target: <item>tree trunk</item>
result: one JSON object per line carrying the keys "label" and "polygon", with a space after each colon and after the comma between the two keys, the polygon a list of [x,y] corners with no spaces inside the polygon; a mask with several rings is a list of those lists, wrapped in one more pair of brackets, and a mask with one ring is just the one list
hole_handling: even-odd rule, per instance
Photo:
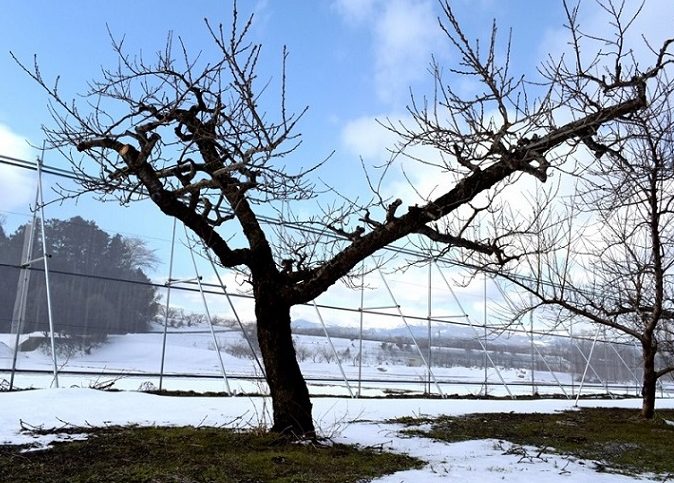
{"label": "tree trunk", "polygon": [[643,343],[643,358],[644,362],[643,369],[642,394],[642,404],[641,417],[648,419],[654,418],[656,396],[657,376],[655,369],[655,357],[657,352],[657,348],[653,347],[651,343]]}
{"label": "tree trunk", "polygon": [[293,344],[290,323],[290,306],[282,301],[278,295],[280,288],[267,281],[256,285],[255,309],[257,321],[257,334],[266,374],[266,379],[269,387],[272,400],[274,424],[271,431],[301,437],[313,437],[315,433],[312,417],[312,408],[306,383],[301,373]]}

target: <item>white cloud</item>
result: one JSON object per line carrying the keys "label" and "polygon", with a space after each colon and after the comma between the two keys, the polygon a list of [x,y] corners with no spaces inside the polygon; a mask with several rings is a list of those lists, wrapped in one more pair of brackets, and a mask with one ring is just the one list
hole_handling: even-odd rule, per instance
{"label": "white cloud", "polygon": [[345,18],[349,23],[358,24],[365,21],[367,19],[373,14],[375,5],[379,0],[335,0],[333,5],[337,12]]}
{"label": "white cloud", "polygon": [[358,27],[365,26],[370,30],[372,41],[374,76],[376,95],[381,101],[394,106],[407,101],[409,85],[427,77],[427,68],[431,54],[440,50],[441,44],[441,32],[437,25],[437,15],[434,9],[434,3],[428,0],[336,0],[334,4],[336,11],[350,23]]}
{"label": "white cloud", "polygon": [[[394,144],[398,139],[396,135],[381,125],[377,119],[385,120],[387,116],[382,114],[381,116],[364,116],[347,122],[343,128],[341,136],[343,144],[350,153],[357,156],[362,156],[368,163],[380,163],[389,157],[388,149],[392,148]],[[395,114],[390,117],[396,119]]]}
{"label": "white cloud", "polygon": [[[376,116],[366,116],[349,121],[342,130],[342,143],[349,152],[355,156],[362,156],[367,166],[381,166],[391,158],[391,150],[400,139],[396,134],[383,127],[378,120],[386,124],[386,119],[391,119],[394,123],[403,122],[411,123],[409,116],[393,113]],[[386,198],[394,199],[399,198],[404,201],[404,206],[411,205],[422,201],[431,194],[437,195],[437,188],[439,180],[442,176],[439,168],[423,164],[400,155],[388,170],[380,194]],[[431,161],[438,158],[438,153],[427,147],[415,147],[408,150],[408,154]],[[374,177],[379,173],[372,171]]]}
{"label": "white cloud", "polygon": [[[656,0],[643,3],[643,7],[637,18],[630,26],[625,37],[625,52],[631,51],[642,70],[652,65],[655,59],[655,55],[650,49],[644,39],[655,49],[659,49],[665,39],[671,36],[671,26],[674,15],[671,11],[669,0]],[[605,10],[597,8],[593,9],[581,7],[579,14],[579,22],[581,31],[585,34],[603,36],[614,40],[615,30],[608,25],[613,21]],[[539,52],[541,59],[546,59],[549,53],[554,59],[558,59],[564,53],[570,61],[571,48],[570,43],[571,37],[568,29],[561,27],[547,31],[540,45]],[[604,42],[585,39],[583,47],[583,60],[587,65],[599,50],[606,52],[607,48]],[[625,25],[641,4],[641,2],[626,3],[623,21]],[[613,56],[604,56],[604,62],[611,63],[615,60]],[[614,49],[612,45],[610,50]]]}
{"label": "white cloud", "polygon": [[[5,211],[10,211],[17,208],[26,208],[33,200],[35,192],[35,182],[34,177],[31,172],[4,164],[0,164],[0,210]],[[0,124],[0,154],[11,157],[26,160],[30,159],[31,155],[31,149],[25,138],[11,131],[9,127]]]}
{"label": "white cloud", "polygon": [[402,98],[406,98],[409,85],[427,75],[427,66],[431,54],[439,44],[440,33],[431,2],[414,2],[398,0],[387,2],[384,11],[375,23],[375,76],[378,97],[387,102],[393,103]]}

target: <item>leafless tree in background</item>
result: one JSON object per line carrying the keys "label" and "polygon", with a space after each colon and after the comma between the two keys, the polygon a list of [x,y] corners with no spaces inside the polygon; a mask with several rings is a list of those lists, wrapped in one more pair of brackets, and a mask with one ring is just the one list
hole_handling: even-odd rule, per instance
{"label": "leafless tree in background", "polygon": [[[517,263],[494,267],[489,270],[503,277],[532,297],[532,304],[526,296],[516,308],[516,319],[533,310],[543,310],[565,321],[573,318],[602,325],[634,338],[639,342],[643,353],[642,417],[652,418],[654,414],[657,380],[674,371],[674,121],[673,113],[674,83],[667,74],[674,62],[671,50],[674,39],[666,41],[663,46],[652,50],[656,67],[645,71],[640,70],[624,40],[633,17],[625,17],[624,2],[608,2],[605,6],[617,31],[616,37],[594,38],[604,44],[603,57],[583,66],[580,54],[581,44],[589,39],[578,26],[578,8],[566,8],[576,55],[572,68],[553,69],[558,72],[567,71],[566,83],[580,93],[589,83],[608,94],[638,78],[648,77],[652,81],[640,91],[647,107],[632,112],[579,139],[587,153],[577,170],[578,188],[567,213],[571,215],[565,222],[562,216],[550,216],[520,249],[529,243],[531,255],[518,259]],[[594,98],[578,96],[578,111],[583,113],[596,107]]]}
{"label": "leafless tree in background", "polygon": [[[285,68],[275,116],[265,110],[264,88],[255,76],[261,47],[247,42],[250,20],[240,27],[235,10],[232,30],[210,29],[218,57],[206,65],[202,58],[191,57],[182,41],[169,43],[153,62],[127,55],[119,42],[114,45],[120,64],[92,83],[82,103],[68,102],[58,90],[43,78],[37,67],[25,69],[50,95],[53,124],[44,130],[50,146],[63,152],[80,176],[81,189],[126,203],[149,197],[164,214],[178,219],[201,239],[223,267],[244,267],[255,298],[257,332],[273,404],[274,431],[304,435],[314,434],[309,394],[297,362],[291,335],[290,307],[313,300],[365,259],[392,243],[407,236],[423,236],[449,249],[489,256],[499,265],[509,261],[507,242],[514,232],[529,231],[529,226],[501,226],[499,237],[473,237],[475,223],[503,188],[528,174],[544,183],[551,168],[565,161],[569,147],[593,136],[600,128],[631,116],[646,107],[646,85],[659,69],[661,61],[649,70],[624,69],[634,74],[608,83],[554,64],[548,71],[544,86],[533,86],[509,72],[509,44],[502,50],[497,49],[495,25],[485,46],[467,39],[448,1],[444,1],[440,25],[461,58],[446,84],[439,65],[432,65],[438,91],[432,99],[411,99],[411,123],[388,121],[387,126],[401,137],[390,163],[414,154],[416,146],[431,147],[435,157],[417,160],[438,167],[445,179],[436,192],[417,205],[385,197],[373,181],[374,201],[363,206],[347,200],[343,206],[327,210],[323,217],[300,220],[298,210],[292,219],[305,224],[319,224],[330,236],[314,234],[307,237],[281,237],[262,222],[264,213],[315,197],[310,169],[299,169],[293,155],[298,144],[297,124],[305,111],[296,115],[286,112]],[[473,93],[463,95],[451,85],[458,78],[468,78],[478,86]]]}

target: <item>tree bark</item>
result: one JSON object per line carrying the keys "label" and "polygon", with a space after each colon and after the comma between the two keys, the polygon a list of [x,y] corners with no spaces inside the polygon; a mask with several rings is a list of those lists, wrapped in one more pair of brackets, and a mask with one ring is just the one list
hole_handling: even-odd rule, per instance
{"label": "tree bark", "polygon": [[643,347],[643,361],[642,402],[641,416],[646,419],[653,419],[655,411],[656,391],[658,377],[655,368],[655,357],[657,353],[657,348],[649,341],[642,343]]}
{"label": "tree bark", "polygon": [[266,279],[266,281],[254,282],[255,298],[255,310],[257,321],[257,334],[266,373],[266,377],[272,401],[274,424],[270,431],[301,437],[314,437],[315,433],[312,417],[312,407],[307,386],[299,367],[292,339],[290,312],[290,305],[284,302],[279,293],[283,287]]}

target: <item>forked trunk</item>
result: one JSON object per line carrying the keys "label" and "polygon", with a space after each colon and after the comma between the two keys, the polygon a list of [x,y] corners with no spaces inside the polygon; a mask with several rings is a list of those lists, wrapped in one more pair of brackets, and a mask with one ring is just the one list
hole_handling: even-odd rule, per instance
{"label": "forked trunk", "polygon": [[642,405],[641,416],[647,419],[651,419],[654,417],[655,409],[656,391],[657,383],[657,376],[655,368],[655,358],[657,351],[649,344],[643,344],[643,358],[644,362],[643,369],[642,394]]}
{"label": "forked trunk", "polygon": [[312,407],[307,386],[300,370],[293,344],[291,330],[290,307],[279,300],[277,287],[268,284],[266,288],[257,287],[255,309],[257,321],[257,334],[266,373],[266,377],[272,400],[274,424],[271,431],[303,437],[313,437],[315,433],[312,417]]}

